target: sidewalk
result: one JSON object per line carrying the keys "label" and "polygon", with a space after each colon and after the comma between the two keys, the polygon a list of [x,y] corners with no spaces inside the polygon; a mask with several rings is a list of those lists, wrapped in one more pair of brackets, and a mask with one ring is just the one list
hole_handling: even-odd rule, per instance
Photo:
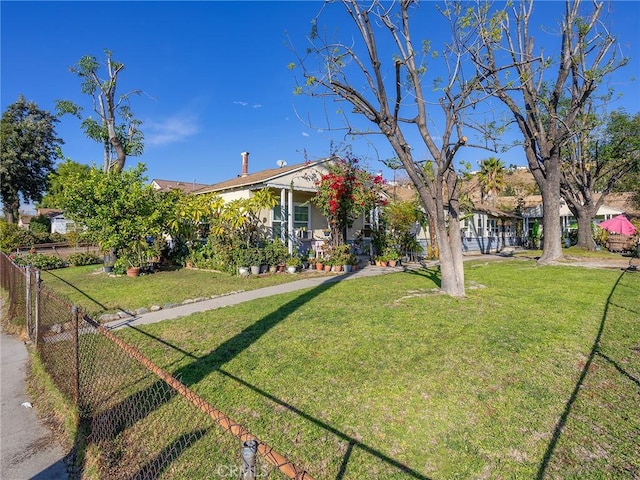
{"label": "sidewalk", "polygon": [[28,357],[27,348],[21,340],[1,332],[0,349],[1,406],[0,411],[0,480],[25,480],[29,479],[46,480],[68,479],[63,461],[65,454],[57,440],[50,430],[40,422],[35,409],[23,406],[23,402],[32,402],[37,407],[37,399],[28,398],[25,389],[25,376]]}

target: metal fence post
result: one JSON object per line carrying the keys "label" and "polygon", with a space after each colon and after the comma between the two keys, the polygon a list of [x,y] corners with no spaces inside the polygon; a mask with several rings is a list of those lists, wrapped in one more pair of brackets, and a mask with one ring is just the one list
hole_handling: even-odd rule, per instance
{"label": "metal fence post", "polygon": [[28,338],[31,339],[31,271],[31,267],[27,263],[25,270],[25,283],[26,287],[25,298],[25,315],[26,333]]}
{"label": "metal fence post", "polygon": [[257,440],[248,440],[243,443],[242,453],[241,480],[256,480],[256,456],[258,444]]}
{"label": "metal fence post", "polygon": [[35,329],[34,333],[36,350],[38,346],[39,332],[40,302],[40,281],[41,283],[40,274],[40,270],[36,270],[35,275]]}
{"label": "metal fence post", "polygon": [[73,305],[72,308],[72,323],[73,345],[73,394],[76,407],[79,403],[79,374],[80,370],[79,361],[79,323],[78,319],[79,315],[79,311],[78,306]]}

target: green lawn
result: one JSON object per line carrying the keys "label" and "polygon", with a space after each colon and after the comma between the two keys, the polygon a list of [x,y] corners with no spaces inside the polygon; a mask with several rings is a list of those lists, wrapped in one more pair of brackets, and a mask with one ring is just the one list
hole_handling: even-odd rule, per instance
{"label": "green lawn", "polygon": [[435,270],[401,273],[336,283],[143,327],[144,334],[128,329],[117,332],[224,412],[319,479],[464,478],[512,479],[517,478],[637,478],[640,474],[640,415],[640,273],[561,266],[540,267],[530,260],[515,259],[504,262],[474,262],[466,264],[467,298],[459,299],[433,294],[438,278]]}
{"label": "green lawn", "polygon": [[[281,274],[251,275],[247,277],[233,276],[224,273],[202,270],[181,269],[160,271],[151,275],[145,275],[135,278],[124,276],[110,276],[102,273],[102,267],[91,266],[75,267],[41,272],[43,282],[74,304],[79,305],[92,315],[107,311],[111,312],[121,309],[128,310],[155,305],[163,306],[168,303],[179,303],[187,299],[226,294],[237,291],[250,290],[289,282],[300,279],[300,275]],[[304,276],[315,275],[312,271]]]}

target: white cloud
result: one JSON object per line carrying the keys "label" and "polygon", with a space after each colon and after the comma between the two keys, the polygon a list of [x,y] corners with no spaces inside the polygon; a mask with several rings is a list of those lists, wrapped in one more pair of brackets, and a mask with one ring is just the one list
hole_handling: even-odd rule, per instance
{"label": "white cloud", "polygon": [[149,146],[161,146],[182,141],[198,133],[201,130],[195,118],[189,115],[176,115],[157,122],[148,121],[143,124],[143,129],[145,136],[145,144]]}
{"label": "white cloud", "polygon": [[261,108],[263,106],[260,104],[254,104],[253,107],[255,109]]}
{"label": "white cloud", "polygon": [[243,101],[235,101],[233,102],[235,105],[239,105],[243,107],[244,107],[248,105],[248,103]]}
{"label": "white cloud", "polygon": [[306,137],[309,137],[310,135],[308,133],[304,132],[302,132],[302,135]]}

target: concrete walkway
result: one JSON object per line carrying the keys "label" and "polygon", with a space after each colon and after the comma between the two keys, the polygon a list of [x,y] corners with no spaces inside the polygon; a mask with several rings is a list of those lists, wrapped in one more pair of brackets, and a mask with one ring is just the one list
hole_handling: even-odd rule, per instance
{"label": "concrete walkway", "polygon": [[25,388],[26,367],[28,359],[27,348],[21,340],[1,332],[0,337],[0,394],[1,399],[0,418],[0,479],[5,480],[55,480],[68,478],[63,460],[65,453],[55,437],[49,429],[41,423],[34,408],[25,407],[22,403],[29,402],[36,408],[38,399],[32,399],[27,396]]}
{"label": "concrete walkway", "polygon": [[[196,313],[234,305],[248,301],[284,293],[316,287],[323,284],[350,280],[363,277],[387,274],[401,271],[412,268],[422,268],[421,264],[412,264],[407,267],[377,267],[368,265],[354,272],[335,275],[310,278],[305,278],[284,284],[231,294],[197,302],[177,306],[170,308],[138,315],[131,315],[131,317],[113,321],[104,324],[105,328],[116,329],[128,326],[135,326],[154,323],[166,320],[178,318]],[[297,274],[303,277],[305,274]]]}

